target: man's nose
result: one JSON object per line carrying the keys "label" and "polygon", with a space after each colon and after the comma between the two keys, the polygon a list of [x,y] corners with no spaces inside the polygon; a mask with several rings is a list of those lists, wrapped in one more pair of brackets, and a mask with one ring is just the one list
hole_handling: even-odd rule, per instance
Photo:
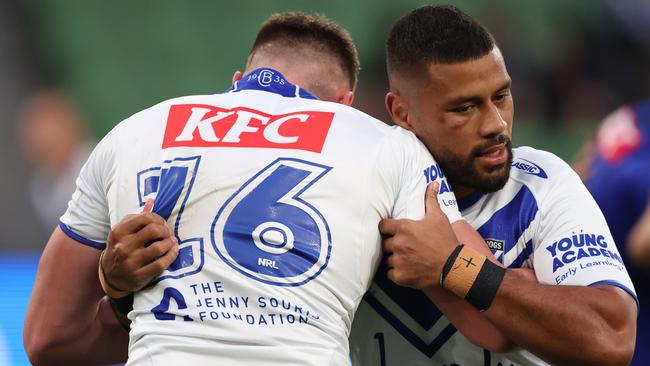
{"label": "man's nose", "polygon": [[484,118],[480,127],[480,132],[481,136],[486,137],[490,136],[499,135],[507,129],[507,122],[503,117],[502,112],[494,103],[488,103]]}

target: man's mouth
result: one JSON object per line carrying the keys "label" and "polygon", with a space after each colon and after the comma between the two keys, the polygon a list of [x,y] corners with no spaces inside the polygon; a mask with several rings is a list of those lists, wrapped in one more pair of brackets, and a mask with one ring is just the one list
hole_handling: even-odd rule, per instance
{"label": "man's mouth", "polygon": [[479,163],[487,167],[492,167],[506,163],[508,156],[506,144],[501,144],[492,146],[482,151],[478,154],[476,159],[480,162]]}

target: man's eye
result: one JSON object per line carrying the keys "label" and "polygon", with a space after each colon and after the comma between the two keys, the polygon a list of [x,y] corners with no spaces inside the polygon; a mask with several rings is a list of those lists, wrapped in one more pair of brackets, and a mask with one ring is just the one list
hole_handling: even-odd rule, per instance
{"label": "man's eye", "polygon": [[450,110],[451,112],[460,113],[466,113],[470,111],[473,107],[472,105],[464,105]]}
{"label": "man's eye", "polygon": [[509,95],[508,91],[503,93],[499,94],[494,97],[494,101],[499,102],[505,100]]}

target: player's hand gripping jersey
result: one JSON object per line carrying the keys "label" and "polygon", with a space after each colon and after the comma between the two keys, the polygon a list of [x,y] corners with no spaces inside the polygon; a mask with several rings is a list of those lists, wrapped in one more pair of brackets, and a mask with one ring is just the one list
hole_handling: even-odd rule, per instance
{"label": "player's hand gripping jersey", "polygon": [[[348,365],[348,337],[354,312],[369,285],[381,255],[378,221],[387,217],[421,217],[424,213],[424,192],[429,179],[442,179],[429,172],[438,168],[424,146],[410,132],[387,125],[344,105],[320,101],[304,90],[288,83],[276,70],[258,69],[247,75],[225,94],[184,97],[166,101],[132,116],[115,127],[98,146],[79,176],[78,188],[60,225],[68,235],[83,243],[102,249],[110,228],[127,214],[140,211],[147,198],[156,197],[154,211],[167,219],[180,243],[179,257],[162,276],[135,296],[129,351],[129,365]],[[441,205],[452,222],[461,218],[456,206]],[[452,192],[439,195],[446,203],[454,199]]]}
{"label": "player's hand gripping jersey", "polygon": [[[527,147],[514,148],[514,158],[509,180],[501,191],[485,195],[477,193],[458,202],[464,217],[484,238],[497,259],[508,268],[534,268],[538,280],[541,284],[590,286],[607,284],[620,287],[636,298],[634,289],[602,214],[594,201],[571,168],[554,155]],[[359,307],[351,336],[351,349],[355,365],[372,366],[407,366],[542,365],[546,363],[528,352],[521,350],[506,354],[495,354],[473,345],[453,327],[423,293],[394,285],[385,276],[386,269],[380,267],[371,287]]]}

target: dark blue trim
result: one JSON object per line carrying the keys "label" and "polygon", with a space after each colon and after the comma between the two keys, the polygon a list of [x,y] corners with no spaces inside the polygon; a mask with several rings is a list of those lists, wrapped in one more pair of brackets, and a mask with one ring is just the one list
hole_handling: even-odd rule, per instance
{"label": "dark blue trim", "polygon": [[639,313],[640,315],[640,304],[638,299],[634,291],[633,291],[629,288],[616,281],[609,280],[606,280],[602,281],[597,281],[587,286],[591,287],[603,285],[609,285],[621,288],[622,289],[632,296],[636,302],[637,306],[637,317]]}
{"label": "dark blue trim", "polygon": [[425,330],[430,330],[440,319],[444,315],[434,305],[428,297],[421,291],[406,287],[399,286],[392,281],[387,276],[388,268],[385,256],[381,261],[373,280],[374,284],[378,287],[399,307],[414,320]]}
{"label": "dark blue trim", "polygon": [[59,226],[64,233],[74,240],[82,244],[96,249],[103,250],[106,248],[106,243],[97,242],[86,238],[74,232],[66,225],[62,222],[60,222]]}
{"label": "dark blue trim", "polygon": [[318,98],[317,97],[306,90],[302,88],[298,88],[298,96],[305,99],[309,99],[318,100]]}
{"label": "dark blue trim", "polygon": [[[158,168],[161,172],[161,178],[159,182],[159,191],[163,191],[163,184],[175,184],[172,182],[167,183],[163,180],[162,173],[166,168],[168,170],[174,167],[173,163],[178,161],[187,162],[195,161],[191,172],[191,177],[187,185],[187,190],[179,209],[174,226],[174,234],[179,241],[180,250],[176,260],[172,263],[168,269],[169,272],[175,272],[187,267],[178,268],[183,254],[188,252],[192,253],[192,258],[196,255],[200,257],[200,263],[198,267],[191,271],[178,274],[172,274],[162,275],[151,282],[155,284],[166,279],[176,279],[196,274],[200,272],[205,263],[204,252],[204,242],[202,237],[195,238],[181,239],[179,233],[179,229],[180,221],[193,187],[199,168],[201,160],[201,156],[193,156],[189,157],[179,157],[169,160],[163,162],[164,165]],[[153,209],[153,213],[161,214],[160,209],[158,206],[159,199],[164,200],[161,193],[160,195],[158,191]],[[197,242],[196,244],[183,247],[183,245],[190,242]],[[196,248],[199,251],[199,255],[192,252],[192,248]],[[184,176],[183,179],[183,189],[188,176]],[[177,203],[178,197],[173,203],[174,208]],[[166,221],[169,218],[165,217]],[[157,168],[150,168],[153,170]]]}
{"label": "dark blue trim", "polygon": [[484,366],[491,366],[491,352],[488,350],[487,349],[483,349],[484,359]]}
{"label": "dark blue trim", "polygon": [[[144,195],[144,190],[141,186],[141,182],[142,180],[142,185],[144,185],[144,181],[143,181],[142,176],[143,174],[156,170],[160,171],[161,167],[157,166],[159,167],[154,167],[143,170],[137,173],[137,186],[138,196],[139,206],[141,207],[145,205],[144,197],[146,197],[145,193]],[[146,179],[155,175],[150,175],[152,176],[145,177],[144,179],[146,182]],[[158,175],[160,174],[159,172]]]}
{"label": "dark blue trim", "polygon": [[457,200],[458,207],[461,211],[466,209],[473,205],[481,199],[485,194],[477,191],[462,199]]}
{"label": "dark blue trim", "polygon": [[525,260],[529,258],[533,251],[532,244],[532,239],[525,244],[525,248],[509,266],[508,264],[508,268],[521,268],[521,267]]}
{"label": "dark blue trim", "polygon": [[536,200],[533,194],[527,186],[523,186],[519,192],[516,197],[520,201],[516,202],[519,203],[519,211],[518,220],[516,228],[517,229],[516,236],[517,236],[516,240],[518,240],[521,236],[525,230],[527,230],[530,225],[534,220],[539,210]]}
{"label": "dark blue trim", "polygon": [[444,344],[455,334],[457,330],[451,323],[445,327],[431,343],[427,344],[384,306],[374,295],[367,291],[363,298],[371,307],[408,341],[421,352],[425,355],[430,358],[437,353]]}
{"label": "dark blue trim", "polygon": [[305,90],[288,82],[282,74],[276,70],[268,68],[258,68],[245,75],[225,92],[238,92],[244,90],[259,90],[278,94],[284,97],[297,97],[317,100],[317,97]]}
{"label": "dark blue trim", "polygon": [[[186,166],[175,166],[171,164],[160,170],[159,185],[155,201],[155,209],[152,211],[157,214],[167,221],[171,215],[174,208],[177,204],[184,189],[185,189],[188,173],[192,174]],[[186,194],[186,198],[190,194]],[[181,217],[180,213],[177,217]]]}

